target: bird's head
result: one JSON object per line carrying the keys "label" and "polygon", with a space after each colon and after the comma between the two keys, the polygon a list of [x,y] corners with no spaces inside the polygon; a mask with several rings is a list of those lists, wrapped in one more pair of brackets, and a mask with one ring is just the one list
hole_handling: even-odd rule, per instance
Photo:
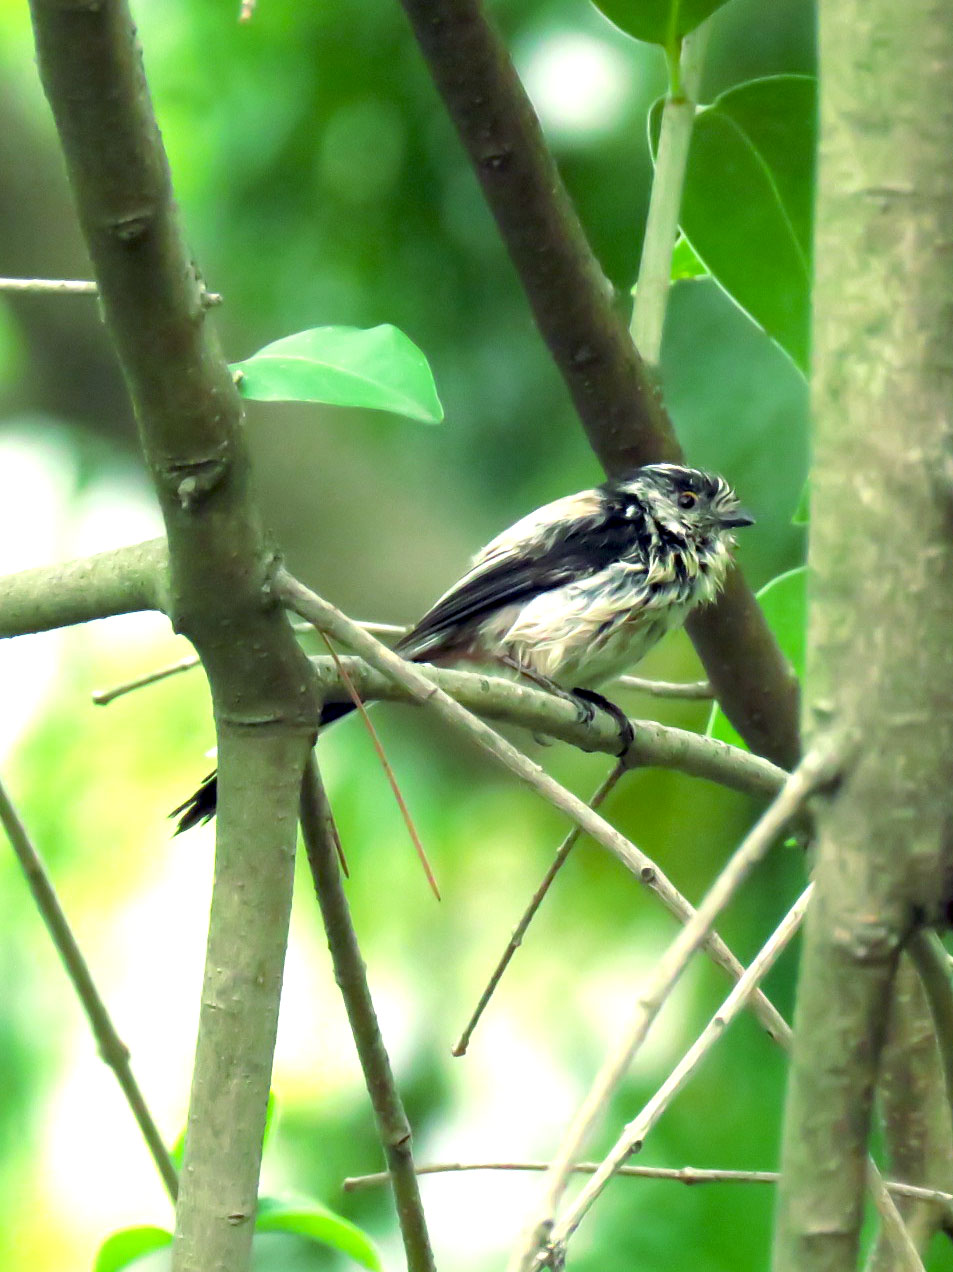
{"label": "bird's head", "polygon": [[647,517],[671,532],[699,542],[717,537],[731,538],[733,530],[753,524],[754,518],[742,508],[736,495],[725,479],[716,474],[672,464],[654,464],[641,467],[629,476],[607,484],[618,499],[640,503]]}

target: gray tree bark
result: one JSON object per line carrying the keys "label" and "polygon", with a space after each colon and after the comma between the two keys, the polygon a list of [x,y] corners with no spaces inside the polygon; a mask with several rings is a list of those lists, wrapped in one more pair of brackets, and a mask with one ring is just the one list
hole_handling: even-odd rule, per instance
{"label": "gray tree bark", "polygon": [[844,738],[846,759],[840,782],[819,802],[815,900],[808,917],[783,1150],[775,1272],[840,1272],[856,1265],[871,1109],[899,954],[912,929],[944,912],[950,881],[951,759],[953,749],[953,250],[953,27],[947,6],[932,0],[820,0],[821,138],[817,215],[814,376],[815,440],[810,557],[811,603],[805,732],[808,739],[835,728]]}

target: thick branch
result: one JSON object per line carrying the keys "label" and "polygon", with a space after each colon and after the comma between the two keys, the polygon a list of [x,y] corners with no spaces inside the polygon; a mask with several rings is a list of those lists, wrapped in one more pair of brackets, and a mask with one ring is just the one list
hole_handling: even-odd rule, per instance
{"label": "thick branch", "polygon": [[162,509],[169,548],[168,611],[174,626],[192,639],[209,676],[219,738],[220,792],[215,881],[197,1054],[177,1214],[173,1267],[179,1272],[243,1272],[249,1265],[260,1159],[291,890],[300,778],[316,722],[311,668],[266,586],[273,564],[249,490],[249,464],[241,429],[241,405],[228,368],[206,324],[202,285],[180,233],[165,154],[151,105],[133,23],[125,0],[31,0],[39,68],[58,130],[105,317],[135,408],[142,447]]}
{"label": "thick branch", "polygon": [[165,540],[155,540],[56,565],[39,567],[0,578],[0,638],[34,633],[136,611],[167,608],[164,596],[167,552]]}
{"label": "thick branch", "polygon": [[301,795],[301,821],[303,836],[338,986],[341,991],[374,1113],[393,1191],[407,1259],[408,1272],[432,1272],[434,1263],[417,1181],[411,1143],[411,1130],[393,1075],[367,981],[366,972],[341,878],[337,854],[337,834],[317,764],[312,754],[307,763]]}
{"label": "thick branch", "polygon": [[[501,39],[478,0],[401,0],[437,87],[467,151],[547,345],[568,388],[594,451],[611,475],[647,462],[680,460],[681,452],[654,382],[633,345],[610,286],[599,267],[544,140],[538,120]],[[687,627],[727,715],[754,749],[789,769],[799,754],[797,686],[742,576],[735,570],[718,604]]]}
{"label": "thick branch", "polygon": [[834,724],[857,738],[861,749],[841,785],[819,804],[815,900],[807,919],[782,1158],[783,1172],[775,1262],[776,1272],[826,1272],[855,1267],[862,1220],[862,1189],[875,1081],[886,1030],[887,1006],[902,945],[917,924],[940,916],[953,876],[949,761],[953,748],[953,543],[949,476],[953,439],[953,255],[953,112],[948,95],[953,69],[953,28],[933,0],[821,0],[821,131],[815,255],[812,515],[810,554],[812,589],[807,729],[815,735]]}

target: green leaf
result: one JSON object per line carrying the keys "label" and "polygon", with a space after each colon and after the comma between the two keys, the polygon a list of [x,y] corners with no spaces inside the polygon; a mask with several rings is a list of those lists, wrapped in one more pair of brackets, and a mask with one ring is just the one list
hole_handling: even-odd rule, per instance
{"label": "green leaf", "polygon": [[724,4],[728,0],[593,0],[597,8],[615,25],[628,34],[641,41],[658,44],[670,49]]}
{"label": "green leaf", "polygon": [[382,1272],[382,1262],[376,1247],[361,1229],[316,1201],[310,1200],[292,1204],[264,1197],[259,1199],[256,1231],[292,1233],[329,1246],[348,1255],[357,1263],[373,1272]]}
{"label": "green leaf", "polygon": [[[748,82],[726,92],[697,115],[690,148],[680,218],[681,230],[718,283],[788,354],[803,371],[808,365],[816,97],[816,83],[810,76],[784,75]],[[661,108],[656,102],[649,122],[654,152],[657,145]]]}
{"label": "green leaf", "polygon": [[[807,568],[802,566],[782,574],[765,585],[757,595],[769,626],[775,636],[784,655],[790,662],[799,678],[803,677],[805,661],[807,605],[806,588]],[[706,732],[710,736],[739,747],[748,749],[717,703],[713,707]]]}
{"label": "green leaf", "polygon": [[107,1238],[98,1251],[92,1272],[118,1272],[138,1259],[172,1244],[172,1233],[159,1227],[147,1226],[140,1226],[117,1231]]}
{"label": "green leaf", "polygon": [[700,260],[689,241],[683,236],[679,236],[673,249],[670,278],[673,282],[681,280],[708,276],[708,271],[704,263]]}
{"label": "green leaf", "polygon": [[810,521],[810,482],[806,481],[802,490],[797,507],[792,517],[792,524],[797,525],[807,525]]}
{"label": "green leaf", "polygon": [[279,339],[242,362],[231,365],[240,393],[248,399],[275,401],[304,401],[385,410],[428,423],[439,423],[444,416],[427,359],[417,346],[397,328],[387,324],[368,329],[337,326],[315,328]]}

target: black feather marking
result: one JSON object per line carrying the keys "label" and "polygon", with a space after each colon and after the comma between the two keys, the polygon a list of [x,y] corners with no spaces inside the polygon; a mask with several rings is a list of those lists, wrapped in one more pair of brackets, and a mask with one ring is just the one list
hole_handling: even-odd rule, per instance
{"label": "black feather marking", "polygon": [[551,527],[548,535],[531,542],[473,577],[466,578],[432,607],[394,647],[406,657],[427,657],[465,642],[464,638],[479,622],[506,607],[597,573],[630,553],[647,535],[641,509],[633,516],[633,504],[606,500],[603,513],[576,520],[564,527]]}
{"label": "black feather marking", "polygon": [[207,822],[215,815],[217,802],[217,770],[206,777],[198,789],[185,801],[168,814],[172,817],[182,814],[174,834],[179,834],[197,825]]}

